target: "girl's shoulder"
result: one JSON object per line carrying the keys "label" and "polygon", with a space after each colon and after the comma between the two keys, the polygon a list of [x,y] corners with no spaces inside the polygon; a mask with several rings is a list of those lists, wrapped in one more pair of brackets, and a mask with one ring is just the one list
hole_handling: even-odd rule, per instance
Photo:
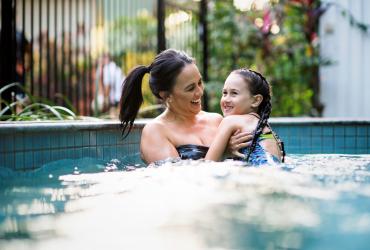
{"label": "girl's shoulder", "polygon": [[252,115],[246,114],[242,114],[244,115],[229,115],[223,118],[222,123],[227,125],[230,126],[236,126],[243,130],[248,130],[246,131],[253,130],[254,130],[258,123],[259,119],[256,117]]}

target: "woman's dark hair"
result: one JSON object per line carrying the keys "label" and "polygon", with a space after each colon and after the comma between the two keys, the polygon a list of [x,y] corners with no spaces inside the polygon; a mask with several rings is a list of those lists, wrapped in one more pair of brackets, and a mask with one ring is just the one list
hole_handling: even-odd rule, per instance
{"label": "woman's dark hair", "polygon": [[253,138],[246,160],[248,161],[252,152],[254,151],[257,143],[257,141],[263,130],[268,124],[268,120],[270,116],[272,107],[271,102],[271,87],[263,75],[258,72],[248,69],[243,68],[241,69],[235,70],[231,73],[237,74],[243,78],[248,85],[250,91],[253,96],[258,94],[262,95],[263,99],[261,103],[258,108],[257,112],[260,117],[259,121],[255,130]]}
{"label": "woman's dark hair", "polygon": [[146,73],[150,73],[149,82],[151,91],[157,98],[162,99],[160,95],[160,91],[172,91],[174,85],[178,76],[181,72],[185,65],[194,63],[194,59],[187,55],[185,52],[172,49],[167,49],[156,56],[156,57],[149,67],[141,65],[133,69],[124,80],[120,102],[120,109],[119,118],[121,122],[123,139],[130,133],[130,132],[141,105],[143,103],[142,86],[142,79]]}

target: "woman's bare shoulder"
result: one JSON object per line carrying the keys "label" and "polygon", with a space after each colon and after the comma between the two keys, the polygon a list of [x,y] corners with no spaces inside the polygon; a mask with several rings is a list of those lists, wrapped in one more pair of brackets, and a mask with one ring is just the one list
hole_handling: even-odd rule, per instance
{"label": "woman's bare shoulder", "polygon": [[151,120],[144,126],[142,133],[150,133],[157,132],[155,133],[161,132],[163,131],[165,127],[165,123],[160,119],[156,119],[158,118]]}
{"label": "woman's bare shoulder", "polygon": [[222,121],[223,117],[218,113],[211,112],[201,111],[200,115],[206,119],[206,120],[211,121],[217,122],[220,123]]}

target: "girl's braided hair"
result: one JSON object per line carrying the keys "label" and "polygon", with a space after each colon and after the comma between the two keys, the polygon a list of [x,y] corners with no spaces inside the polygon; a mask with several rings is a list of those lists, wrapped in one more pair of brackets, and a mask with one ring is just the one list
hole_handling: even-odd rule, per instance
{"label": "girl's braided hair", "polygon": [[[248,83],[251,94],[255,95],[259,94],[263,96],[263,100],[259,106],[257,112],[260,117],[259,121],[255,130],[253,138],[246,160],[249,161],[251,153],[255,150],[259,136],[261,135],[263,130],[268,124],[268,120],[270,116],[272,107],[271,102],[271,97],[272,93],[270,85],[263,75],[255,71],[250,69],[242,68],[232,72],[239,75]],[[281,148],[283,152],[283,157],[285,153],[283,149]]]}

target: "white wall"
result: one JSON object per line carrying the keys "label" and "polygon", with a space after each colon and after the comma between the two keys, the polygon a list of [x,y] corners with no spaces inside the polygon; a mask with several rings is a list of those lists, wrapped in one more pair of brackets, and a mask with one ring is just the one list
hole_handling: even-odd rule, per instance
{"label": "white wall", "polygon": [[322,56],[333,61],[333,65],[321,67],[320,71],[321,87],[321,100],[325,107],[323,115],[326,117],[370,117],[370,29],[365,33],[358,28],[350,25],[349,16],[343,16],[340,12],[344,9],[349,11],[355,18],[359,22],[370,25],[370,0],[332,0],[330,1],[339,4],[330,7],[320,20],[320,52]]}

